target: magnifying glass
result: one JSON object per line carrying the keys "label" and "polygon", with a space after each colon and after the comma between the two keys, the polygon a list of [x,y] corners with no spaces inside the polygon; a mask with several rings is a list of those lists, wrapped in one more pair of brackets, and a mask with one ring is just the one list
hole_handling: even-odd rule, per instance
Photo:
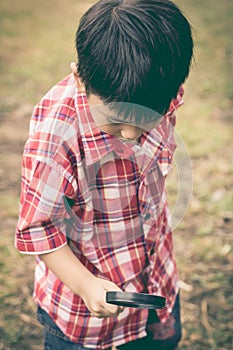
{"label": "magnifying glass", "polygon": [[166,303],[166,299],[164,297],[146,294],[145,293],[123,292],[110,291],[106,293],[106,302],[111,304],[123,306],[128,307],[140,308],[155,309],[160,309],[164,308]]}

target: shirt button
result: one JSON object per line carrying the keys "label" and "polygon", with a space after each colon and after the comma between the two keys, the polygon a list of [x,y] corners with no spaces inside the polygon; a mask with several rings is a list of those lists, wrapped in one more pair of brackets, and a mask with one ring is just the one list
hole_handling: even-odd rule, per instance
{"label": "shirt button", "polygon": [[144,219],[147,220],[149,220],[151,216],[151,215],[152,214],[148,213],[146,214]]}

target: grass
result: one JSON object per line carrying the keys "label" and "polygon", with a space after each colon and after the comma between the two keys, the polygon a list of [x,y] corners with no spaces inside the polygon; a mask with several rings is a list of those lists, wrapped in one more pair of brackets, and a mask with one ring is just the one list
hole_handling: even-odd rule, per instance
{"label": "grass", "polygon": [[[195,30],[194,37],[196,43],[195,58],[191,75],[186,85],[185,105],[180,109],[177,128],[187,147],[192,161],[193,181],[193,193],[191,203],[184,219],[175,230],[175,246],[181,280],[182,318],[184,329],[180,350],[228,350],[232,348],[232,327],[233,301],[232,292],[233,240],[232,236],[233,228],[233,201],[232,122],[233,82],[231,78],[233,69],[232,34],[233,2],[229,0],[216,1],[208,0],[176,0],[188,16]],[[92,2],[70,0],[69,5],[61,0],[53,1],[13,0],[9,2],[3,0],[0,4],[0,27],[1,37],[0,68],[1,72],[0,89],[0,142],[1,146],[0,193],[1,238],[0,245],[0,350],[41,350],[41,330],[35,318],[35,306],[32,299],[34,260],[32,257],[19,255],[13,246],[15,225],[17,220],[20,182],[20,164],[23,145],[27,136],[29,119],[33,106],[51,86],[69,72],[69,62],[76,60],[74,45],[75,28],[81,14]],[[169,184],[172,195],[176,193],[175,184],[172,180],[172,172],[169,179]]]}

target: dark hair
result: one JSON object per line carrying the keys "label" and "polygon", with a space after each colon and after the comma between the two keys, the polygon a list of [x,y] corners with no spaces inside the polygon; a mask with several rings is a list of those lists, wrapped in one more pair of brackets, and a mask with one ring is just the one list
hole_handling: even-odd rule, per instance
{"label": "dark hair", "polygon": [[99,96],[103,102],[127,102],[147,107],[163,115],[168,109],[172,98],[176,96],[180,86],[188,76],[193,53],[193,42],[190,24],[177,6],[168,0],[100,0],[89,9],[82,17],[76,35],[76,45],[78,56],[78,69],[80,77],[85,85],[87,94],[93,93]]}

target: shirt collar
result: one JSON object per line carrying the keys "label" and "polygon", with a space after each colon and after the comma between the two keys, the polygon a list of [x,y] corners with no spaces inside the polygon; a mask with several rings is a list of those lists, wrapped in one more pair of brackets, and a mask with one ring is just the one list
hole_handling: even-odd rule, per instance
{"label": "shirt collar", "polygon": [[159,127],[147,132],[145,132],[141,135],[140,140],[137,144],[132,144],[125,142],[114,136],[108,134],[101,130],[95,122],[90,110],[85,94],[77,93],[76,104],[76,109],[79,120],[79,126],[85,159],[87,166],[88,166],[100,161],[112,152],[116,157],[128,159],[133,156],[137,158],[137,163],[143,171],[150,169],[156,165],[159,155],[166,145],[167,134],[163,132],[163,129],[160,122]]}

